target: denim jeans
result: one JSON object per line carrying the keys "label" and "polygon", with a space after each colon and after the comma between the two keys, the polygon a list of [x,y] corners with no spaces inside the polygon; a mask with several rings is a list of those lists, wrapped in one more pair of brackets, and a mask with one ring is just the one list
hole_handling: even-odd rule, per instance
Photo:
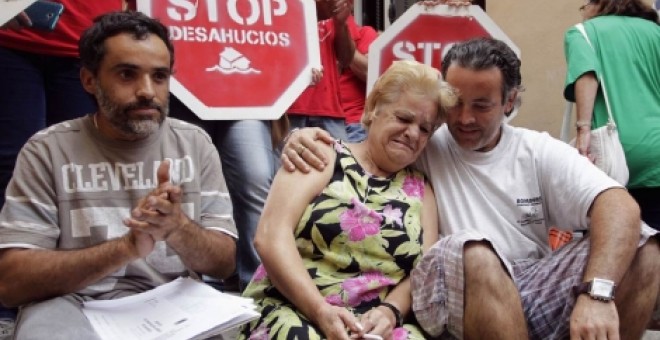
{"label": "denim jeans", "polygon": [[290,122],[291,128],[318,127],[327,131],[336,139],[347,141],[346,126],[344,118],[319,117],[313,116],[289,115],[288,117]]}
{"label": "denim jeans", "polygon": [[203,121],[195,115],[172,95],[171,100],[171,116],[201,126],[211,137],[220,154],[223,171],[233,205],[233,213],[239,235],[239,239],[237,243],[237,271],[239,282],[239,287],[242,291],[249,282],[260,261],[253,244],[254,236],[272,180],[279,165],[278,155],[276,155],[271,142],[270,123],[266,121],[252,120],[226,121]]}
{"label": "denim jeans", "polygon": [[92,97],[83,89],[80,79],[80,65],[78,59],[57,57],[22,52],[0,47],[0,208],[4,203],[6,187],[11,177],[18,153],[24,144],[32,135],[50,125],[85,115],[96,111],[96,105]]}
{"label": "denim jeans", "polygon": [[360,123],[352,123],[346,125],[346,131],[348,140],[346,141],[353,143],[358,143],[363,141],[366,139],[367,133],[362,124]]}

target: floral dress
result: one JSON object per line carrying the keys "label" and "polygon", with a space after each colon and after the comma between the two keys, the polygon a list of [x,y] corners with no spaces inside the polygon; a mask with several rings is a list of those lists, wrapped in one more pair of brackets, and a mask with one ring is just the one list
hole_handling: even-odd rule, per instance
{"label": "floral dress", "polygon": [[[332,177],[328,185],[307,207],[294,233],[297,247],[308,273],[327,302],[333,305],[345,307],[357,315],[377,306],[398,283],[408,277],[413,267],[422,256],[421,210],[426,178],[420,172],[410,169],[404,169],[386,178],[370,175],[358,164],[348,148],[340,141],[335,144],[337,156]],[[312,323],[272,285],[262,264],[257,270],[243,295],[255,299],[262,317],[243,327],[240,339],[320,339],[324,337],[317,326]],[[425,339],[420,328],[412,323],[394,330],[394,339]]]}

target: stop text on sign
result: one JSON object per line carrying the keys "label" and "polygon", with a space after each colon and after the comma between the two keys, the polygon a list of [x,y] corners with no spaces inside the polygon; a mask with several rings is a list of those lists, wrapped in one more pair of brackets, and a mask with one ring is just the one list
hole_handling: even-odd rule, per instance
{"label": "stop text on sign", "polygon": [[[225,4],[225,8],[230,18],[237,24],[250,26],[255,24],[261,19],[264,25],[268,26],[272,26],[272,22],[273,16],[284,16],[287,12],[287,3],[283,0],[251,0],[243,1],[249,8],[250,13],[247,17],[239,13],[238,0],[228,0]],[[170,5],[167,8],[167,13],[170,19],[174,21],[190,21],[196,17],[199,4],[199,0],[194,3],[186,0],[168,0]],[[219,22],[219,8],[217,0],[205,0],[207,10],[208,22],[215,23]]]}
{"label": "stop text on sign", "polygon": [[[455,43],[444,44],[432,41],[428,42],[417,42],[417,43],[410,41],[399,41],[394,44],[392,48],[392,53],[394,57],[400,60],[417,60],[428,65],[432,65],[433,55],[436,51],[441,60],[447,52]],[[421,51],[422,57],[420,61],[415,55],[415,54]]]}
{"label": "stop text on sign", "polygon": [[[202,43],[211,42],[225,44],[277,46],[288,47],[291,43],[291,36],[286,32],[279,32],[271,30],[251,29],[235,29],[224,27],[208,27],[208,24],[223,24],[220,19],[221,10],[224,10],[232,25],[249,27],[264,26],[273,26],[273,18],[287,15],[288,6],[285,0],[242,0],[239,7],[238,0],[229,0],[221,4],[216,0],[200,0],[193,2],[185,0],[168,0],[169,4],[166,8],[167,17],[174,23],[180,23],[182,25],[170,24],[169,28],[171,40],[175,41],[198,42]],[[188,23],[193,23],[201,19],[206,24],[202,26],[184,25]],[[199,1],[204,3],[206,11],[199,11]]]}

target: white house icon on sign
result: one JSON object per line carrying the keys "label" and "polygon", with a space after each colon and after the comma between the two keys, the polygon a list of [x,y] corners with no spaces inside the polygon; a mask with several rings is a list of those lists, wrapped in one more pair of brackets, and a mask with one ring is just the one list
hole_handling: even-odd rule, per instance
{"label": "white house icon on sign", "polygon": [[226,47],[219,55],[219,63],[212,67],[207,68],[206,71],[210,72],[213,71],[218,71],[224,74],[234,74],[232,73],[248,74],[253,73],[260,74],[261,71],[250,67],[251,61],[246,57],[235,49],[231,47]]}

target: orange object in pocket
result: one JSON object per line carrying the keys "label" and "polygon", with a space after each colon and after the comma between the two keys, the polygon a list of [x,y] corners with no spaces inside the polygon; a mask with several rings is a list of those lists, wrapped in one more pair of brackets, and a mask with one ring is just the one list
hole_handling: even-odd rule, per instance
{"label": "orange object in pocket", "polygon": [[563,231],[553,227],[551,227],[549,233],[549,245],[553,251],[570,242],[573,238],[573,233],[568,231]]}

